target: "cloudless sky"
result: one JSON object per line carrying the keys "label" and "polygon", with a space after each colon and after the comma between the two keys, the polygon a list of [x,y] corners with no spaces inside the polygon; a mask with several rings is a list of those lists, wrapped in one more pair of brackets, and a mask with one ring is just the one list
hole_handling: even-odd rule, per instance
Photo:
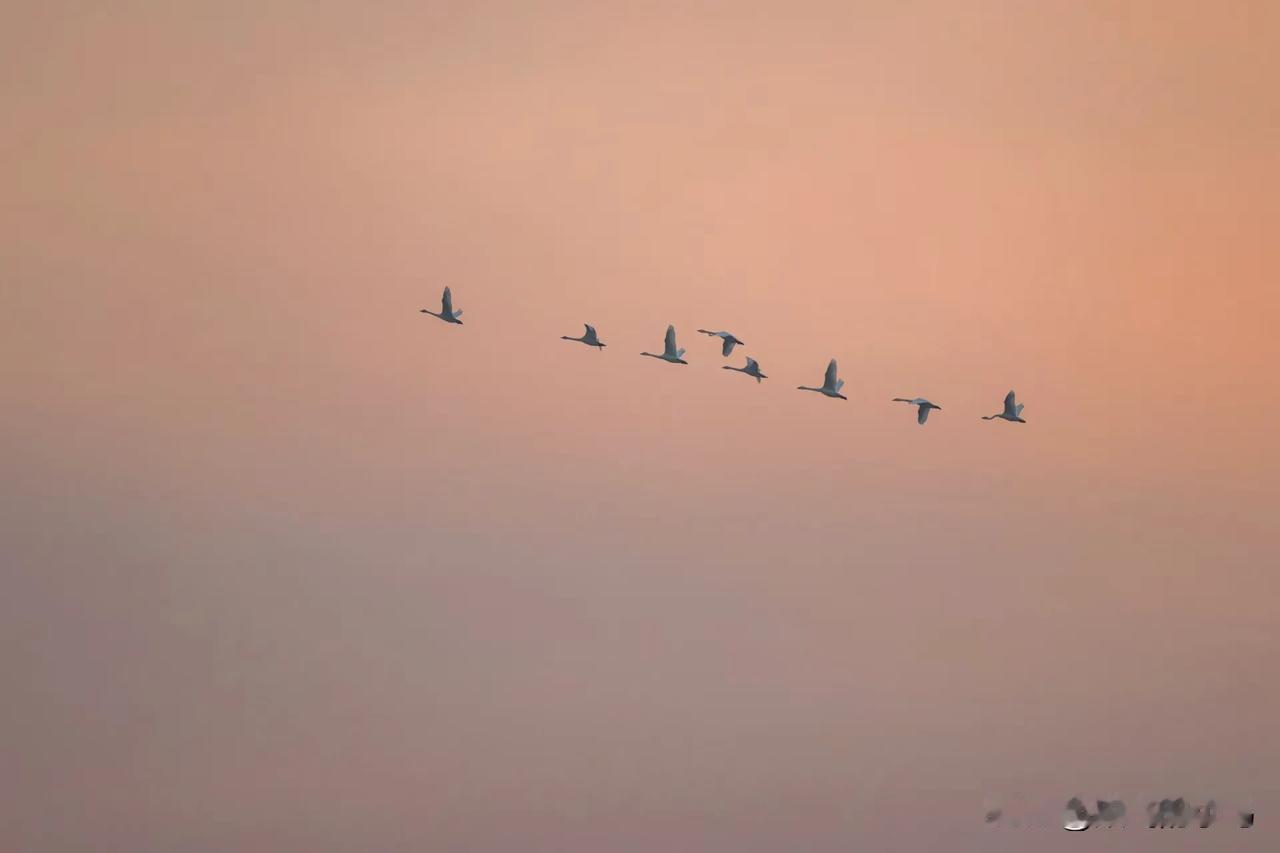
{"label": "cloudless sky", "polygon": [[[1189,797],[1259,810],[1251,836],[1225,825],[1207,839],[1118,829],[1094,847],[1121,850],[1272,849],[1280,802],[1277,584],[1280,147],[1280,8],[1269,2],[348,3],[17,3],[0,12],[0,563],[0,755],[0,846],[17,851],[964,851],[1066,849],[1066,833],[983,829],[988,800],[1056,820],[1066,799]],[[802,393],[837,357],[849,402]],[[689,367],[651,361],[667,323],[676,324]],[[448,283],[466,326],[424,317]],[[697,327],[731,330],[747,343],[727,361]],[[1028,423],[983,422],[1016,387]],[[894,397],[919,395],[942,405],[923,429]],[[599,329],[604,352],[561,341],[587,321]],[[719,368],[758,358],[764,384]]]}

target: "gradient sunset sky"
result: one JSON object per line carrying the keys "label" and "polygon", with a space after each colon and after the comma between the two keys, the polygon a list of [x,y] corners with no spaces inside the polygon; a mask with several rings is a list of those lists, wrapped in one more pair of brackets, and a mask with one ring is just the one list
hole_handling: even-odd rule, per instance
{"label": "gradient sunset sky", "polygon": [[[1090,850],[1274,850],[1280,813],[1280,584],[1280,381],[1280,5],[1272,2],[910,2],[751,3],[123,2],[10,3],[0,14],[0,391],[0,673],[0,848],[16,851],[434,851],[594,853],[601,851],[1017,851],[1080,848],[1061,830],[984,830],[987,802],[1056,819],[1066,799],[1187,797],[1258,809],[1256,830],[1112,831]],[[838,358],[848,403],[801,393]],[[675,323],[690,366],[654,363],[666,324]],[[748,343],[727,362],[697,328],[730,329]],[[1029,423],[982,422],[1015,387]],[[465,327],[422,316],[449,284]],[[943,406],[922,429],[896,397],[919,394]],[[609,346],[601,353],[559,340],[587,321]],[[762,384],[719,369],[746,353],[771,377]]]}

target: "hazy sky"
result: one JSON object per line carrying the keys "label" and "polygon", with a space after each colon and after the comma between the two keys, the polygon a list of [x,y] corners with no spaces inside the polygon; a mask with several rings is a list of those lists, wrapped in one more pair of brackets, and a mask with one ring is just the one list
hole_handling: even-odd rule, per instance
{"label": "hazy sky", "polygon": [[[984,832],[986,800],[1055,818],[1066,799],[1188,797],[1257,807],[1258,828],[1203,836],[1116,830],[1092,850],[1274,849],[1280,794],[1276,511],[1279,507],[1280,7],[1271,2],[931,2],[733,3],[9,3],[0,14],[0,555],[0,846],[13,851],[494,851],[1016,851],[1078,847],[1063,831]],[[734,330],[771,378],[761,385],[731,372],[700,327]],[[838,357],[848,403],[800,392]],[[466,315],[460,328],[421,315],[447,283]],[[641,359],[676,324],[690,367]],[[1025,403],[1026,425],[984,421],[1011,386]],[[918,395],[942,405],[923,429],[894,397]],[[587,321],[609,346],[602,353],[558,340]]]}

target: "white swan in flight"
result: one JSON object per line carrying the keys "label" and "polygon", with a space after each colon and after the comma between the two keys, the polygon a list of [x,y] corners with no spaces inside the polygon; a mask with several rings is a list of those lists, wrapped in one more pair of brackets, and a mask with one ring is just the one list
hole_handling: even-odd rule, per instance
{"label": "white swan in flight", "polygon": [[1027,422],[1020,415],[1024,405],[1016,403],[1014,390],[1010,390],[1004,399],[1003,412],[988,416],[983,416],[982,419],[989,420],[997,418],[1022,423]]}
{"label": "white swan in flight", "polygon": [[463,312],[460,310],[454,310],[452,306],[452,300],[450,288],[446,286],[443,291],[441,303],[442,309],[440,313],[433,312],[427,309],[420,309],[421,313],[428,314],[436,317],[446,322],[462,325],[460,318]]}
{"label": "white swan in flight", "polygon": [[745,343],[731,333],[726,331],[711,331],[703,329],[698,329],[697,331],[704,334],[721,338],[723,342],[722,347],[722,355],[726,357],[730,356],[735,346],[744,344]]}
{"label": "white swan in flight", "polygon": [[926,399],[917,397],[912,399],[902,398],[894,398],[894,401],[904,402],[918,407],[918,411],[917,420],[919,425],[924,425],[928,418],[930,409],[941,409],[941,407],[934,404]]}
{"label": "white swan in flight", "polygon": [[676,347],[676,333],[673,325],[669,325],[666,332],[664,340],[664,352],[660,355],[642,351],[641,355],[657,358],[672,363],[685,364],[689,363],[682,358],[686,349]]}
{"label": "white swan in flight", "polygon": [[756,379],[758,384],[764,378],[768,378],[766,374],[761,373],[758,363],[754,358],[746,357],[746,366],[739,368],[726,365],[722,367],[724,369],[741,372]]}
{"label": "white swan in flight", "polygon": [[802,386],[798,386],[798,390],[806,390],[818,392],[830,397],[834,397],[847,400],[845,396],[839,393],[845,383],[837,378],[837,363],[835,359],[831,359],[825,373],[823,387],[817,388]]}
{"label": "white swan in flight", "polygon": [[591,324],[584,324],[585,328],[584,334],[580,337],[562,336],[560,337],[565,340],[581,342],[589,346],[596,347],[601,351],[606,345],[599,341],[596,330]]}

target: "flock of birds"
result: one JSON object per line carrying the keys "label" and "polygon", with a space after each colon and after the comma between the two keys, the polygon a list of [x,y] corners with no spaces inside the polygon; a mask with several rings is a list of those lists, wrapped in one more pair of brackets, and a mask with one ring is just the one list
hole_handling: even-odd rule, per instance
{"label": "flock of birds", "polygon": [[[822,387],[798,386],[798,390],[817,392],[831,398],[848,399],[841,391],[845,381],[837,377],[837,360],[831,359],[826,369]],[[689,364],[683,357],[686,350],[677,346],[676,331],[672,324],[666,329],[663,353],[640,352],[641,355],[676,364]],[[998,419],[1025,424],[1021,414],[1024,405],[1017,402],[1014,391],[1010,390],[1004,399],[1002,412],[982,417],[984,421]],[[463,312],[453,308],[451,289],[446,286],[443,291],[440,313],[424,308],[419,311],[449,323],[462,325],[460,318]],[[893,402],[903,402],[917,407],[917,424],[925,425],[930,411],[941,407],[922,397],[909,398],[893,398]],[[731,332],[697,329],[699,333],[722,339],[721,352],[724,357],[729,357],[736,346],[745,344]],[[586,324],[584,333],[577,337],[562,335],[562,339],[582,343],[602,351],[606,344],[600,341],[597,331],[591,324]],[[756,379],[757,383],[768,377],[761,372],[758,362],[747,356],[744,367],[723,366],[723,369],[739,372]]]}

